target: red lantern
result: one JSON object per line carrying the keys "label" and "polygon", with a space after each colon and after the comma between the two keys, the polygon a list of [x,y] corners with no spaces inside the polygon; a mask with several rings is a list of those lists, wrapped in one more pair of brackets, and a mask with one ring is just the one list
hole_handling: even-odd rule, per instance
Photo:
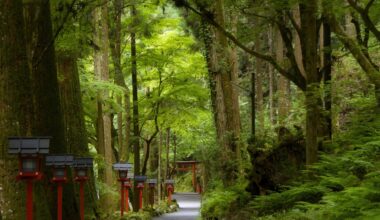
{"label": "red lantern", "polygon": [[122,217],[124,213],[124,194],[125,190],[124,187],[124,183],[128,181],[128,171],[132,169],[132,164],[130,163],[114,163],[113,166],[114,170],[118,171],[119,177],[118,181],[121,182],[120,197],[121,197],[120,204],[120,211]]}
{"label": "red lantern", "polygon": [[28,220],[33,220],[33,181],[38,180],[42,178],[41,164],[42,159],[42,155],[49,153],[50,137],[11,137],[7,139],[9,144],[8,149],[8,154],[17,154],[19,157],[19,170],[17,178],[21,180],[25,180],[27,184],[26,205],[26,211],[27,209],[26,218]]}
{"label": "red lantern", "polygon": [[81,220],[84,220],[84,186],[85,182],[89,179],[88,172],[89,169],[93,167],[93,159],[91,158],[76,158],[73,165],[75,170],[75,181],[79,182],[80,184],[80,216]]}
{"label": "red lantern", "polygon": [[72,165],[73,163],[74,157],[71,155],[50,155],[46,157],[46,166],[52,166],[53,168],[53,173],[52,182],[56,183],[57,185],[57,218],[58,220],[62,220],[62,203],[63,183],[67,182],[67,173],[66,169],[67,167]]}

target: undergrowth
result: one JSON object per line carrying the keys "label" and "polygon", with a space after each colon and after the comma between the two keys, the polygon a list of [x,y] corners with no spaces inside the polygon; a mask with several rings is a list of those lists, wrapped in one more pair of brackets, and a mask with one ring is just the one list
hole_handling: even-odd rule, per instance
{"label": "undergrowth", "polygon": [[345,130],[340,132],[338,136],[334,136],[334,141],[330,144],[328,153],[320,153],[320,161],[306,171],[303,171],[301,181],[295,182],[288,186],[284,186],[280,192],[274,192],[268,195],[250,198],[244,190],[243,183],[230,188],[215,187],[215,190],[207,194],[202,205],[202,218],[207,219],[258,219],[262,220],[279,219],[305,220],[332,219],[380,219],[380,118],[373,108],[360,109],[360,114],[353,115]]}
{"label": "undergrowth", "polygon": [[380,118],[373,110],[368,109],[361,114],[352,117],[347,130],[343,132],[334,140],[332,153],[321,154],[319,162],[306,172],[304,172],[304,180],[287,187],[283,191],[263,196],[256,197],[240,210],[237,215],[248,216],[252,219],[348,219],[380,219]]}

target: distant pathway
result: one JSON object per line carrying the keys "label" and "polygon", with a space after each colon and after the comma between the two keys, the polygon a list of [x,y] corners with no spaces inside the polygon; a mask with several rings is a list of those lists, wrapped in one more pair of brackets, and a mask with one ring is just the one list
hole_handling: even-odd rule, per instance
{"label": "distant pathway", "polygon": [[200,195],[195,193],[178,193],[173,195],[173,199],[176,199],[178,204],[179,204],[179,209],[178,211],[173,213],[165,214],[159,217],[153,218],[153,220],[197,220],[200,215]]}

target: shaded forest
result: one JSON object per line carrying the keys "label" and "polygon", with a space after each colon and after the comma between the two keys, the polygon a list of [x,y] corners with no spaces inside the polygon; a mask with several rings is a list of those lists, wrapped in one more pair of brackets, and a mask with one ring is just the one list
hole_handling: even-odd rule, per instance
{"label": "shaded forest", "polygon": [[[129,211],[122,219],[148,219],[176,209],[168,199],[167,181],[174,181],[176,192],[199,192],[202,197],[200,213],[202,219],[380,219],[380,177],[378,169],[380,152],[380,57],[378,51],[380,44],[380,2],[373,0],[251,0],[201,0],[0,0],[0,219],[26,219],[25,185],[17,177],[18,158],[8,154],[8,137],[51,136],[50,154],[69,154],[94,158],[94,166],[86,183],[85,204],[85,219],[120,219],[119,203],[120,180],[112,165],[118,162],[133,163],[132,175],[158,179],[151,204],[145,201],[139,212],[139,189],[136,180],[129,194]],[[44,177],[34,183],[34,219],[56,219],[57,191],[50,179],[54,173],[44,166]],[[80,219],[79,186],[73,181],[67,181],[63,194],[63,219]],[[197,161],[197,170],[192,172],[179,172],[179,164],[184,161]],[[143,197],[147,201],[151,194],[145,189]],[[67,178],[71,179],[77,174],[69,170]]]}

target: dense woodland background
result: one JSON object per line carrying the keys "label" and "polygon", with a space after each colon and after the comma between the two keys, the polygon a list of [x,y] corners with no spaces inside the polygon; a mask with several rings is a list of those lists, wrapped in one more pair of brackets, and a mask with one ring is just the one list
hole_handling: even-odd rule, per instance
{"label": "dense woodland background", "polygon": [[[196,177],[203,187],[202,219],[374,219],[380,216],[380,175],[379,171],[380,141],[380,59],[378,51],[380,44],[380,2],[373,0],[173,0],[0,0],[0,219],[24,219],[24,183],[16,181],[17,159],[7,154],[7,136],[52,136],[51,153],[67,153],[94,157],[96,165],[86,195],[86,214],[88,219],[118,219],[118,185],[111,164],[117,161],[128,161],[134,163],[134,173],[159,178],[159,182],[176,177],[178,190],[191,190],[191,177],[185,174],[175,175],[175,160],[197,160],[203,163]],[[48,182],[48,177],[35,184],[35,201],[36,219],[55,219],[55,188]],[[68,183],[64,190],[64,219],[79,219],[76,183]],[[165,193],[159,186],[157,195],[160,199]]]}

